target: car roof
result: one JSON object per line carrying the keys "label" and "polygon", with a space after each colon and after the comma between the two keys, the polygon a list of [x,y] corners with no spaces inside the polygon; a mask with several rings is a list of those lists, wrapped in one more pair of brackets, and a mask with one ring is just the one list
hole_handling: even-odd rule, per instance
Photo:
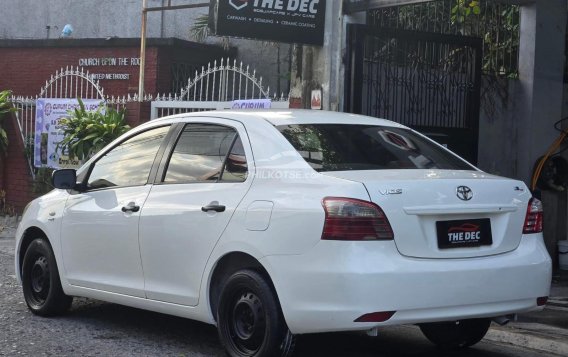
{"label": "car roof", "polygon": [[376,125],[394,127],[404,127],[404,126],[388,120],[354,114],[329,111],[293,109],[283,109],[279,110],[226,110],[188,113],[165,117],[158,119],[152,120],[152,122],[165,120],[184,121],[183,119],[188,119],[198,117],[223,118],[237,120],[243,122],[258,120],[265,120],[275,126],[297,124],[351,124]]}

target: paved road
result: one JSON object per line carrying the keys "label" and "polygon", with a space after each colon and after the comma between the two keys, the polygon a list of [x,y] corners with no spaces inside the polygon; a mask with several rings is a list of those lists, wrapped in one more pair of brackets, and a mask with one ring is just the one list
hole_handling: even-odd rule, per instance
{"label": "paved road", "polygon": [[[225,356],[217,340],[216,329],[212,326],[183,319],[77,297],[70,312],[63,317],[47,319],[31,315],[23,301],[21,289],[14,276],[13,259],[14,239],[0,238],[0,355],[13,356],[25,355],[32,356],[194,356]],[[443,353],[428,343],[415,327],[386,328],[377,338],[345,334],[330,334],[303,336],[299,339],[295,356],[302,357],[322,356],[329,357],[412,356],[417,357],[440,356],[489,357],[542,357],[547,355],[540,352],[492,342],[482,342],[473,348],[459,353]]]}

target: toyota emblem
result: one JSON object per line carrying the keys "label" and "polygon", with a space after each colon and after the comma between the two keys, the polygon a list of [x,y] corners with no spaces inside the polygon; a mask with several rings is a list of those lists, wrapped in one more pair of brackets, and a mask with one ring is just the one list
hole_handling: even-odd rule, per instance
{"label": "toyota emblem", "polygon": [[464,201],[468,201],[472,199],[473,195],[473,193],[471,189],[469,187],[465,186],[458,186],[456,190],[456,194],[458,198]]}

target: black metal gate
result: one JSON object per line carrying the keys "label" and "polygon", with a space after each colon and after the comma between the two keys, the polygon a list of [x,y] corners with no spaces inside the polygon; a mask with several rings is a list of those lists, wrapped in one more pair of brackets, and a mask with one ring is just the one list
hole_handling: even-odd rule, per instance
{"label": "black metal gate", "polygon": [[482,71],[482,39],[478,38],[394,29],[372,27],[364,25],[349,25],[347,32],[348,40],[348,47],[345,77],[345,111],[388,119],[412,127],[451,149],[473,163],[477,162],[481,75]]}

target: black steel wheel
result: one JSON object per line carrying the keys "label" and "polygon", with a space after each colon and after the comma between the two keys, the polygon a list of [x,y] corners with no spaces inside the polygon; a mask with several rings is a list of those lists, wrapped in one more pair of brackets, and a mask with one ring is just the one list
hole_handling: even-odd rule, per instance
{"label": "black steel wheel", "polygon": [[72,298],[64,294],[61,285],[56,261],[51,247],[47,241],[41,237],[31,242],[27,249],[23,259],[22,272],[22,282],[25,301],[31,311],[35,314],[43,316],[52,316],[62,313],[68,309],[72,302]]}
{"label": "black steel wheel", "polygon": [[458,321],[421,324],[420,328],[426,338],[439,347],[447,349],[465,348],[472,346],[481,341],[489,329],[491,323],[491,319],[467,319]]}
{"label": "black steel wheel", "polygon": [[234,357],[290,356],[294,346],[295,339],[287,327],[283,318],[280,307],[273,290],[264,277],[256,271],[248,270],[241,270],[230,276],[226,281],[222,290],[218,306],[217,316],[218,330],[221,341],[228,355]]}

